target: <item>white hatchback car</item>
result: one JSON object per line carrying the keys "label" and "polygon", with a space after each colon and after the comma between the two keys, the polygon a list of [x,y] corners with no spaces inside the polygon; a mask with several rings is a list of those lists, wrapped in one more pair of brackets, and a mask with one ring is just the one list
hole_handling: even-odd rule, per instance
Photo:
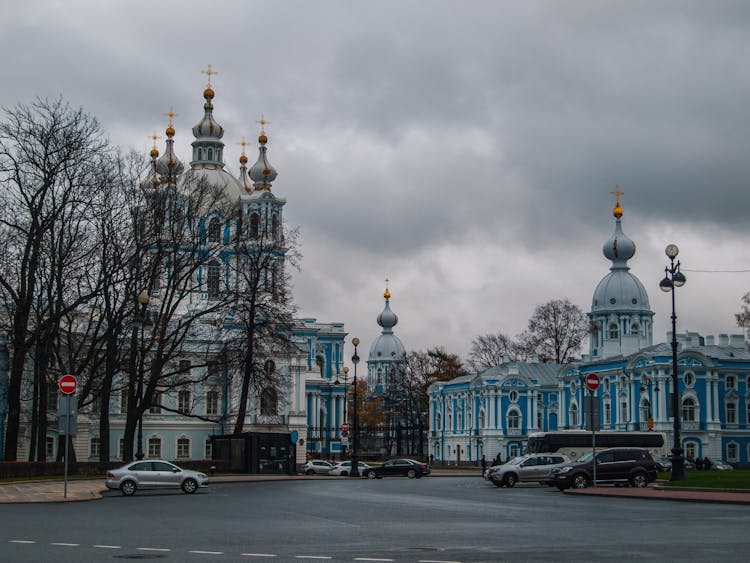
{"label": "white hatchback car", "polygon": [[518,482],[537,482],[543,485],[549,485],[551,469],[570,463],[570,459],[565,455],[554,453],[532,454],[514,458],[502,465],[492,466],[488,471],[487,478],[498,487],[506,486],[511,488]]}
{"label": "white hatchback car", "polygon": [[[335,464],[330,468],[328,474],[332,476],[349,476],[351,472],[352,461],[342,461]],[[362,477],[364,475],[364,471],[370,468],[371,466],[361,461],[358,461],[358,471]]]}
{"label": "white hatchback car", "polygon": [[329,471],[333,465],[325,460],[314,459],[306,462],[302,470],[305,475],[309,475],[318,474],[328,475]]}

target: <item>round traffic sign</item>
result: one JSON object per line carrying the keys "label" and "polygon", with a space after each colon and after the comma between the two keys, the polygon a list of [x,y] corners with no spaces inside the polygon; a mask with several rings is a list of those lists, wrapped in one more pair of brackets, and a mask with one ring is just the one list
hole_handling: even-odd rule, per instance
{"label": "round traffic sign", "polygon": [[346,422],[345,422],[341,424],[341,431],[344,432],[348,431],[349,429],[349,424]]}
{"label": "round traffic sign", "polygon": [[77,379],[72,375],[66,374],[59,379],[58,384],[58,388],[63,394],[68,395],[75,393],[77,389]]}
{"label": "round traffic sign", "polygon": [[586,375],[585,380],[585,384],[588,389],[593,392],[598,388],[600,384],[600,380],[599,376],[595,373],[591,373]]}

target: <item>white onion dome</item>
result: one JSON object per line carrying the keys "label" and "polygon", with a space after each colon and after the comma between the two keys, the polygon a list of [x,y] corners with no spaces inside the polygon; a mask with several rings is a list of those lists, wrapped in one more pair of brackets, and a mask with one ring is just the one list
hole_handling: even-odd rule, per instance
{"label": "white onion dome", "polygon": [[369,357],[369,361],[386,360],[403,360],[406,353],[405,349],[400,339],[394,334],[392,329],[398,322],[398,318],[396,314],[392,312],[389,306],[390,293],[387,288],[384,294],[385,302],[384,310],[377,316],[377,324],[383,328],[382,333],[375,340],[371,346]]}
{"label": "white onion dome", "polygon": [[591,313],[606,311],[650,311],[648,295],[643,285],[637,277],[630,273],[627,261],[635,255],[636,250],[635,243],[622,232],[621,219],[623,212],[618,200],[613,213],[616,221],[614,234],[603,244],[603,253],[606,258],[612,261],[611,272],[600,281],[594,293],[592,303]]}
{"label": "white onion dome", "polygon": [[[259,153],[258,158],[249,171],[249,178],[253,181],[253,185],[256,190],[270,190],[272,182],[277,178],[277,172],[273,166],[268,162],[267,155],[267,149],[266,144],[268,140],[264,130],[262,129],[258,139],[259,145]],[[261,123],[265,123],[263,119]]]}
{"label": "white onion dome", "polygon": [[216,122],[213,116],[213,107],[212,100],[215,94],[213,88],[207,87],[203,94],[206,101],[204,105],[204,115],[201,121],[196,125],[192,129],[195,140],[192,144],[193,150],[193,159],[191,163],[192,168],[201,167],[223,167],[223,152],[224,144],[221,140],[223,136],[224,132],[223,128]]}
{"label": "white onion dome", "polygon": [[170,119],[170,123],[165,131],[167,137],[165,153],[157,160],[156,167],[158,172],[161,176],[170,177],[168,176],[176,177],[184,171],[185,167],[181,160],[176,155],[174,149],[174,138],[175,132]]}

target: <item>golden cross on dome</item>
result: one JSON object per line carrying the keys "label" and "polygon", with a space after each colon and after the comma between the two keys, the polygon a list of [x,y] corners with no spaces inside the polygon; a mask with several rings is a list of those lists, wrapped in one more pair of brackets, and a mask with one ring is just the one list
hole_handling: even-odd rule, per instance
{"label": "golden cross on dome", "polygon": [[619,197],[625,193],[620,190],[620,185],[616,185],[616,187],[615,191],[609,192],[616,197],[616,203],[618,207],[619,205]]}
{"label": "golden cross on dome", "polygon": [[179,116],[173,110],[173,106],[170,106],[170,109],[168,113],[163,114],[161,115],[169,117],[169,126],[172,127],[173,125],[173,118]]}
{"label": "golden cross on dome", "polygon": [[389,280],[389,278],[385,278],[386,288],[388,288]]}
{"label": "golden cross on dome", "polygon": [[201,70],[201,73],[205,74],[208,76],[208,80],[207,87],[211,87],[211,76],[214,75],[218,74],[218,71],[216,71],[212,70],[212,65],[208,63],[208,69],[206,70]]}
{"label": "golden cross on dome", "polygon": [[265,120],[264,116],[262,113],[261,119],[255,122],[261,124],[261,132],[264,133],[264,127],[266,124],[270,124],[270,122]]}
{"label": "golden cross on dome", "polygon": [[242,155],[245,155],[245,151],[246,147],[250,144],[246,141],[246,139],[244,135],[242,138],[242,141],[238,143],[242,148]]}
{"label": "golden cross on dome", "polygon": [[153,148],[156,148],[156,141],[161,138],[161,137],[157,135],[156,131],[154,131],[152,135],[148,136],[148,138],[152,139],[153,143]]}

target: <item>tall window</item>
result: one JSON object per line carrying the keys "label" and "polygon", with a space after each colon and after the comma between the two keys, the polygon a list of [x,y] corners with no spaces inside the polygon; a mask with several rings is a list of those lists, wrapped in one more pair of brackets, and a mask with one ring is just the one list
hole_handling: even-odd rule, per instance
{"label": "tall window", "polygon": [[737,461],[739,457],[739,449],[737,443],[728,443],[727,446],[727,461]]}
{"label": "tall window", "polygon": [[272,236],[274,240],[278,240],[279,236],[278,235],[278,219],[277,215],[274,214],[272,217]]}
{"label": "tall window", "polygon": [[276,415],[278,412],[278,397],[276,391],[271,387],[263,389],[261,396],[261,415]]}
{"label": "tall window", "polygon": [[206,393],[206,415],[218,415],[219,411],[219,394],[216,390],[211,390]]}
{"label": "tall window", "polygon": [[259,225],[260,219],[258,213],[253,213],[250,217],[250,237],[254,239],[259,238]]}
{"label": "tall window", "polygon": [[190,413],[191,403],[191,395],[190,390],[183,389],[178,391],[177,400],[177,408],[178,412],[185,414]]}
{"label": "tall window", "polygon": [[697,453],[697,446],[695,442],[689,442],[685,444],[685,456],[689,459],[693,459],[696,457]]}
{"label": "tall window", "polygon": [[207,291],[209,298],[215,298],[219,296],[220,290],[220,266],[218,262],[214,260],[208,263],[207,274]]}
{"label": "tall window", "polygon": [[46,436],[45,449],[46,457],[49,459],[54,459],[55,455],[55,441],[54,437]]}
{"label": "tall window", "polygon": [[624,423],[628,422],[629,418],[628,413],[628,405],[627,401],[622,401],[621,403],[621,407],[620,418],[619,422]]}
{"label": "tall window", "polygon": [[570,426],[577,426],[579,425],[578,414],[578,408],[576,404],[571,404],[569,413],[570,421]]}
{"label": "tall window", "polygon": [[696,419],[696,405],[695,401],[691,398],[686,398],[683,402],[683,420],[686,422],[694,422]]}
{"label": "tall window", "polygon": [[436,416],[436,426],[437,430],[441,430],[442,429],[441,424],[441,417],[440,413],[437,413]]}
{"label": "tall window", "polygon": [[737,406],[736,402],[728,402],[726,405],[726,424],[737,424]]}
{"label": "tall window", "polygon": [[56,382],[54,383],[47,383],[47,411],[56,411],[58,407],[58,387]]}
{"label": "tall window", "polygon": [[727,375],[725,381],[725,385],[727,389],[736,389],[736,380],[735,376],[731,375]]}
{"label": "tall window", "polygon": [[120,414],[127,414],[128,406],[128,389],[123,389],[120,393]]}
{"label": "tall window", "polygon": [[190,439],[186,437],[182,437],[177,440],[177,459],[190,459]]}
{"label": "tall window", "polygon": [[119,438],[118,443],[118,456],[120,460],[124,460],[124,442],[125,444],[124,438]]}
{"label": "tall window", "polygon": [[619,335],[619,332],[617,324],[613,323],[609,325],[609,339],[618,339]]}
{"label": "tall window", "polygon": [[92,437],[90,440],[90,452],[89,457],[94,458],[99,458],[101,451],[101,442],[99,437]]}
{"label": "tall window", "polygon": [[515,409],[511,409],[508,414],[508,429],[520,429],[520,413]]}
{"label": "tall window", "polygon": [[161,412],[162,397],[162,393],[158,392],[155,392],[152,400],[152,404],[149,410],[149,414],[160,414]]}
{"label": "tall window", "polygon": [[150,437],[148,440],[148,457],[153,459],[162,457],[162,443],[160,438],[156,437]]}
{"label": "tall window", "polygon": [[213,243],[219,243],[221,236],[221,227],[220,220],[215,217],[210,220],[208,228],[208,242]]}
{"label": "tall window", "polygon": [[519,456],[519,447],[517,443],[514,443],[509,446],[509,458],[511,458]]}
{"label": "tall window", "polygon": [[604,423],[607,425],[611,424],[611,405],[609,402],[605,402],[604,405]]}
{"label": "tall window", "polygon": [[212,459],[212,441],[210,437],[205,440],[205,459]]}
{"label": "tall window", "polygon": [[631,327],[630,331],[632,335],[637,336],[639,335],[640,329],[638,324],[635,323],[631,325]]}

